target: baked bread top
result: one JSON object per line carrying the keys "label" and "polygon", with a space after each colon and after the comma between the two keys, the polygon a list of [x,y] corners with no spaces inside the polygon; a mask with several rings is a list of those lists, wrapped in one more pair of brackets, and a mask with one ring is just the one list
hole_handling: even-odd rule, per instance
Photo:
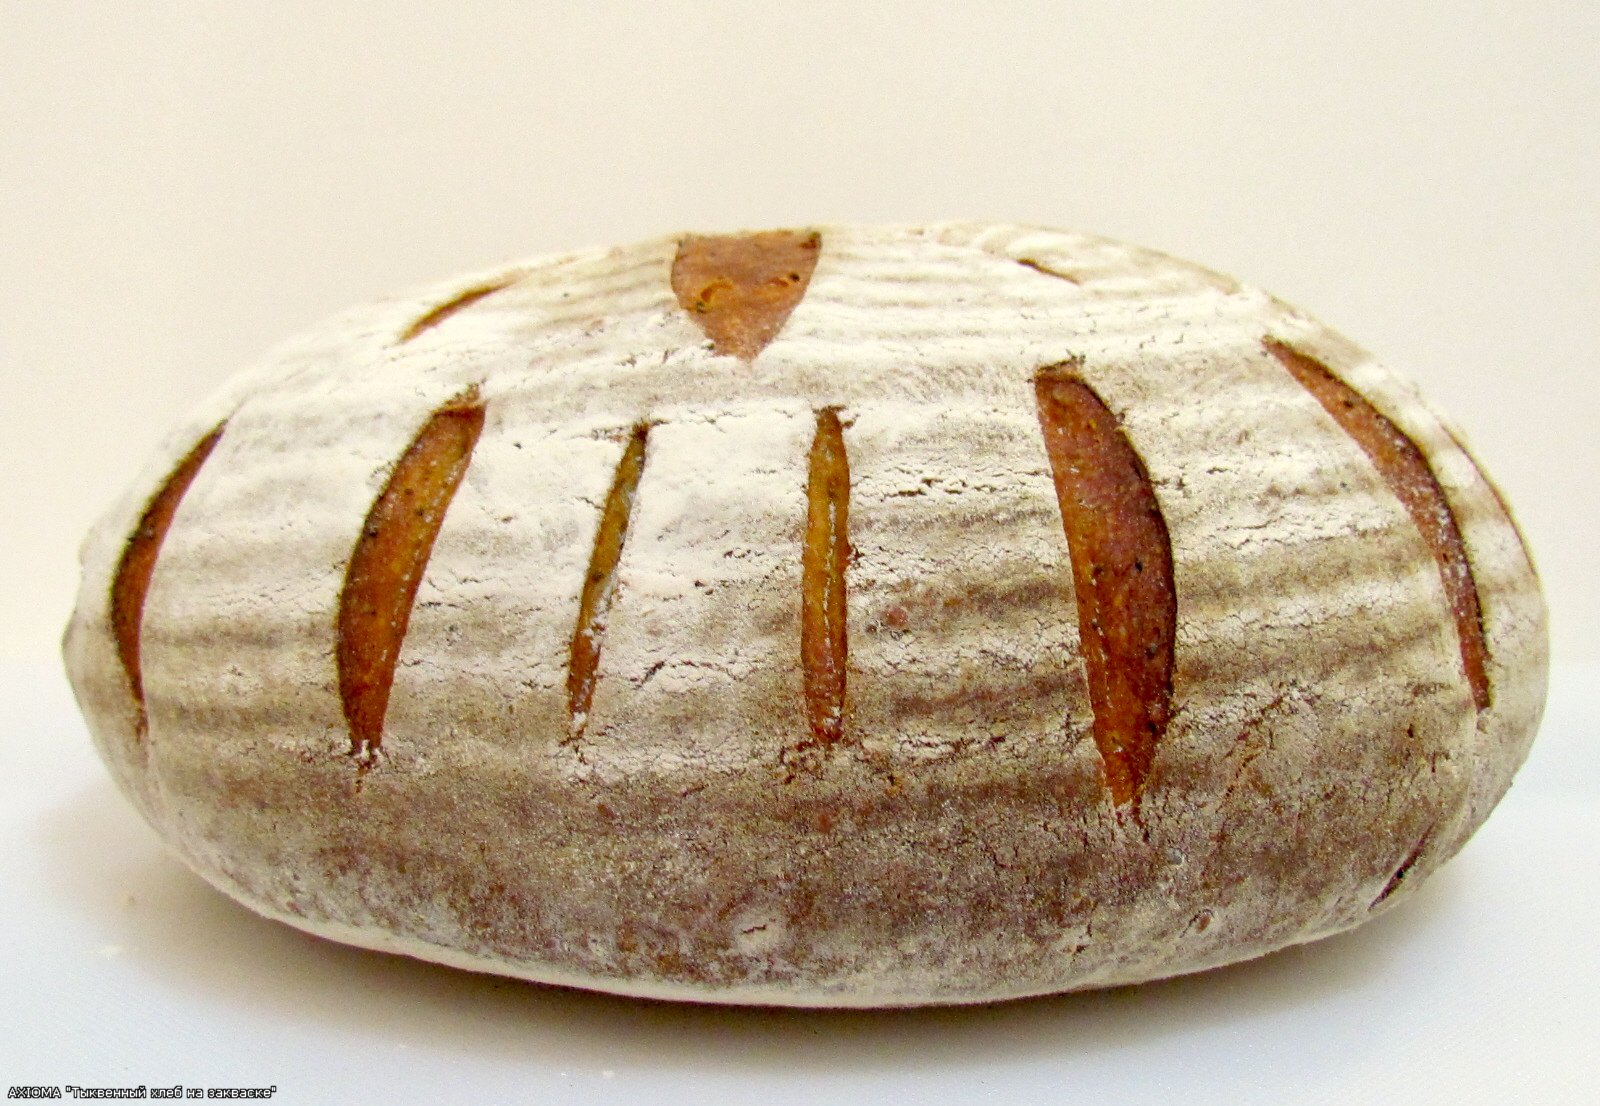
{"label": "baked bread top", "polygon": [[833,1006],[972,1001],[1154,978],[1238,959],[1356,925],[1454,853],[1507,787],[1533,736],[1545,694],[1545,616],[1533,569],[1505,506],[1449,428],[1404,381],[1340,336],[1260,292],[1189,264],[1092,236],[1009,226],[942,224],[679,237],[510,265],[348,313],[279,350],[203,405],[85,543],[83,592],[65,643],[69,670],[101,752],[144,814],[202,875],[256,909],[331,937],[509,974],[644,995]]}

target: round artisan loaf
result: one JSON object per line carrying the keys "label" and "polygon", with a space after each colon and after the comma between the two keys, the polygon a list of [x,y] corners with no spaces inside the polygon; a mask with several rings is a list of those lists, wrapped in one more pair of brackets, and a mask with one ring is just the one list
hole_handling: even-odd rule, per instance
{"label": "round artisan loaf", "polygon": [[66,663],[101,754],[146,819],[199,874],[255,911],[336,940],[508,975],[642,996],[824,1007],[964,1003],[1147,980],[1227,963],[1347,929],[1400,899],[1459,849],[1505,791],[1538,726],[1547,673],[1546,617],[1533,568],[1505,506],[1452,431],[1403,380],[1339,336],[1260,292],[1186,263],[1091,236],[1008,226],[948,224],[674,238],[505,266],[346,314],[278,352],[201,407],[89,537]]}

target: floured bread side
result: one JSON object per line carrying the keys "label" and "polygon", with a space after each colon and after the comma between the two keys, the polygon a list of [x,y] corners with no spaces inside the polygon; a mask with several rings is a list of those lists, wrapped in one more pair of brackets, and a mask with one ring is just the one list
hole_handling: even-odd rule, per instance
{"label": "floured bread side", "polygon": [[1257,290],[1161,255],[1086,235],[1008,226],[946,224],[690,236],[512,264],[348,313],[276,352],[199,408],[89,536],[65,659],[96,744],[119,784],[159,833],[207,880],[259,912],[333,939],[524,978],[661,998],[827,1007],[963,1003],[1149,980],[1227,963],[1348,929],[1404,897],[1483,822],[1527,753],[1545,700],[1546,617],[1534,570],[1506,507],[1445,422],[1399,377],[1346,340]]}

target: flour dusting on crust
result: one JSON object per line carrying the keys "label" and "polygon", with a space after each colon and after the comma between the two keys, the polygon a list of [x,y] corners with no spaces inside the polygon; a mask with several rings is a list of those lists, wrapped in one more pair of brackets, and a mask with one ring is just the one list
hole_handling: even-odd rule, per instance
{"label": "flour dusting on crust", "polygon": [[[944,224],[918,227],[819,227],[774,242],[819,244],[799,288],[763,253],[707,330],[673,289],[679,237],[505,265],[347,313],[280,349],[197,409],[85,542],[83,586],[66,642],[67,666],[101,755],[144,816],[197,872],[257,911],[338,940],[526,978],[647,996],[814,1006],[964,1003],[1154,979],[1226,963],[1344,930],[1406,898],[1485,819],[1528,750],[1542,709],[1547,662],[1544,603],[1516,527],[1454,433],[1403,379],[1336,334],[1253,288],[1159,254],[1087,235],[1004,225]],[[1096,735],[1070,552],[1036,407],[1035,374],[1069,363],[1143,465],[1170,547],[1176,610],[1169,711],[1134,804],[1113,801]],[[363,525],[400,459],[437,412],[465,393],[483,405],[483,430],[425,558],[371,764],[353,759],[337,661],[341,592]],[[1424,457],[1458,527],[1479,595],[1490,706],[1476,709],[1439,570],[1415,523],[1363,450],[1269,350],[1290,345],[1356,391]],[[844,671],[825,685],[841,723],[811,747],[801,645],[808,469],[822,411],[835,411],[849,478],[843,577]],[[162,539],[138,626],[142,709],[120,662],[110,603],[118,563],[153,494],[223,419],[228,427],[189,485]],[[597,560],[597,533],[626,452],[648,427],[622,541]],[[576,635],[604,633],[580,697],[568,685]],[[700,250],[693,294],[717,304],[716,251]],[[580,619],[588,573],[607,571],[603,618]],[[748,328],[725,313],[748,301],[767,313]]]}

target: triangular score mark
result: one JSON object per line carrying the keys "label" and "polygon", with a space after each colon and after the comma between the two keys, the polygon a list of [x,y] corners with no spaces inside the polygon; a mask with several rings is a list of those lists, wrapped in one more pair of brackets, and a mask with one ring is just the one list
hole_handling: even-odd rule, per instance
{"label": "triangular score mark", "polygon": [[671,270],[671,284],[680,305],[701,327],[718,353],[750,362],[774,339],[807,291],[821,248],[821,234],[815,231],[781,230],[729,236],[686,236],[680,243]]}

